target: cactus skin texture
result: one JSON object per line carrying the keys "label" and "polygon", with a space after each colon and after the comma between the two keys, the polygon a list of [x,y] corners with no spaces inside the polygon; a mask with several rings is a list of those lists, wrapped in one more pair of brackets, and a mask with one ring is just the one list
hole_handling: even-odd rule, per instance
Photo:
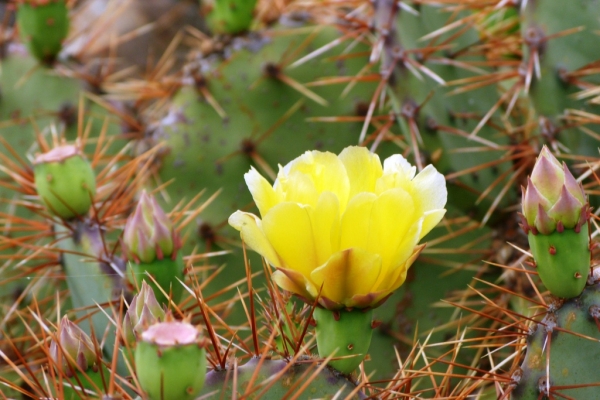
{"label": "cactus skin texture", "polygon": [[581,233],[571,229],[546,235],[529,233],[529,241],[531,248],[531,253],[534,254],[538,273],[544,284],[553,295],[564,298],[570,298],[578,296],[586,286],[586,277],[590,269],[590,260],[589,241],[586,222],[581,228]]}
{"label": "cactus skin texture", "polygon": [[368,353],[373,329],[372,326],[372,310],[365,310],[355,309],[351,311],[338,311],[334,312],[324,309],[316,308],[313,315],[317,324],[316,329],[317,343],[319,354],[323,359],[330,356],[336,357],[349,357],[341,359],[329,361],[329,365],[341,372],[348,374],[352,373],[356,369],[363,359]]}
{"label": "cactus skin texture", "polygon": [[67,36],[69,29],[68,9],[64,0],[26,0],[18,6],[17,18],[20,31],[24,42],[26,42],[31,53],[41,62],[45,64],[52,64],[56,58],[62,47],[62,42]]}
{"label": "cactus skin texture", "polygon": [[[600,284],[586,287],[581,296],[567,300],[555,310],[548,310],[542,321],[535,326],[527,340],[527,353],[518,374],[521,378],[512,393],[512,400],[520,400],[558,398],[558,394],[576,399],[598,399],[598,371],[600,367],[600,347],[598,343],[600,332],[597,325],[600,317]],[[545,374],[549,363],[549,377]]]}
{"label": "cactus skin texture", "polygon": [[[598,61],[597,43],[592,32],[597,29],[600,12],[596,2],[588,0],[577,0],[566,3],[549,0],[527,1],[522,14],[521,34],[524,42],[524,62],[529,63],[532,57],[539,57],[540,80],[534,75],[529,94],[540,122],[540,133],[552,140],[559,140],[571,153],[597,156],[597,139],[581,133],[577,128],[577,123],[569,124],[569,110],[598,113],[600,109],[596,103],[585,101],[585,97],[575,96],[582,89],[588,87],[589,82],[598,83],[597,75],[584,72]],[[597,127],[591,126],[588,128],[597,133]],[[569,75],[579,71],[585,73],[578,75]],[[570,30],[570,34],[558,34]]]}
{"label": "cactus skin texture", "polygon": [[[294,394],[295,395],[302,390],[298,398],[302,400],[315,399],[361,399],[366,397],[356,389],[356,383],[326,367],[321,369],[307,386],[302,377],[308,377],[315,373],[319,367],[313,359],[300,357],[299,362],[291,365],[288,360],[262,359],[254,357],[245,364],[234,369],[207,372],[205,384],[201,394],[203,398],[212,400],[223,399],[233,399],[233,374],[237,374],[237,396],[251,392],[249,398],[258,398],[268,400],[278,400]],[[269,379],[273,377],[278,377],[271,386]],[[252,388],[248,385],[253,382]]]}

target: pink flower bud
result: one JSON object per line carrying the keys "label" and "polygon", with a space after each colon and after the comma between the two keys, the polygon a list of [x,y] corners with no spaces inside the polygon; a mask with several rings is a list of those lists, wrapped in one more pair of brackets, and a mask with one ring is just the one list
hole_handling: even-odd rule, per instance
{"label": "pink flower bud", "polygon": [[551,153],[545,145],[536,162],[523,195],[523,214],[528,225],[526,230],[548,234],[554,232],[558,225],[561,229],[576,229],[581,220],[582,213],[587,202],[583,188],[572,175],[565,163],[561,164]]}
{"label": "pink flower bud", "polygon": [[164,320],[165,316],[165,312],[160,306],[151,287],[143,280],[139,293],[134,297],[124,318],[123,329],[124,338],[127,343],[133,344],[141,333],[149,326]]}
{"label": "pink flower bud", "polygon": [[61,320],[57,335],[58,342],[52,339],[50,346],[50,356],[53,360],[57,369],[61,371],[69,377],[73,376],[74,372],[80,370],[84,372],[95,365],[97,359],[92,340],[75,324],[66,317]]}
{"label": "pink flower bud", "polygon": [[168,217],[153,197],[149,196],[144,190],[138,204],[133,214],[129,217],[124,230],[124,243],[127,249],[127,256],[135,262],[140,262],[149,263],[158,258],[171,257],[176,249],[174,242],[174,232],[171,222]]}

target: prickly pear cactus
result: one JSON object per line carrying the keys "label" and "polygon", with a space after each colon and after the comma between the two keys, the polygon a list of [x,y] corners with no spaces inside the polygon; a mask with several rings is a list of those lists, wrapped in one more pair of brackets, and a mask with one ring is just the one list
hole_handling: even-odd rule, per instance
{"label": "prickly pear cactus", "polygon": [[597,398],[599,381],[596,372],[599,367],[600,351],[598,344],[600,333],[598,326],[600,314],[600,284],[594,284],[585,288],[581,295],[563,302],[557,300],[550,303],[542,319],[532,327],[527,337],[527,351],[521,367],[512,374],[516,384],[511,393],[511,398],[516,400],[533,399],[548,399],[560,397],[583,399]]}
{"label": "prickly pear cactus", "polygon": [[590,102],[586,99],[594,94],[592,89],[598,82],[595,72],[590,69],[598,59],[594,51],[595,41],[590,33],[597,28],[599,12],[594,1],[580,0],[572,2],[568,5],[549,1],[528,1],[522,12],[523,21],[521,27],[525,55],[524,59],[525,79],[530,89],[529,93],[538,116],[540,133],[545,136],[560,149],[559,142],[565,147],[560,150],[578,154],[595,155],[595,129],[592,125],[579,130],[582,120],[578,118],[583,113],[598,113],[599,109],[595,102]]}
{"label": "prickly pear cactus", "polygon": [[[339,373],[327,367],[321,366],[313,359],[302,357],[295,361],[253,358],[246,363],[235,368],[223,370],[214,370],[207,373],[205,386],[201,393],[206,399],[231,398],[245,394],[265,399],[279,399],[293,395],[300,399],[311,399],[315,398],[330,399],[336,398],[357,399],[365,398],[356,383]],[[232,381],[235,374],[237,381],[237,387],[233,386]],[[312,376],[309,381],[303,381],[302,377]]]}
{"label": "prickly pear cactus", "polygon": [[[594,273],[596,224],[586,197],[597,193],[597,58],[595,50],[598,10],[594,0],[563,2],[544,0],[484,2],[444,1],[303,2],[280,0],[202,2],[202,14],[187,13],[189,2],[163,0],[120,2],[43,0],[21,0],[2,9],[0,88],[0,255],[0,396],[10,398],[206,398],[516,398],[596,398],[599,289]],[[348,338],[343,315],[313,309],[321,298],[296,308],[271,280],[275,271],[247,248],[242,252],[240,236],[226,224],[233,211],[256,213],[243,177],[253,166],[272,184],[281,166],[309,150],[338,152],[349,145],[364,145],[381,158],[400,153],[419,170],[431,163],[446,176],[449,188],[448,210],[440,226],[424,239],[428,244],[407,274],[404,286],[358,325],[362,334]],[[97,178],[84,167],[33,162],[36,156],[65,141],[80,146]],[[187,17],[208,31],[185,27],[169,46],[153,52],[133,46],[182,23]],[[533,173],[535,159],[545,143],[577,173],[567,177],[567,166],[551,161],[550,173]],[[152,192],[167,214],[154,207],[142,218],[134,212],[143,191]],[[194,327],[169,332],[166,339],[151,328],[172,320]],[[520,186],[524,187],[523,233],[516,230]],[[115,56],[133,48],[131,58]],[[536,190],[527,188],[529,172]],[[67,183],[55,185],[59,174]],[[554,297],[545,302],[545,289]]]}

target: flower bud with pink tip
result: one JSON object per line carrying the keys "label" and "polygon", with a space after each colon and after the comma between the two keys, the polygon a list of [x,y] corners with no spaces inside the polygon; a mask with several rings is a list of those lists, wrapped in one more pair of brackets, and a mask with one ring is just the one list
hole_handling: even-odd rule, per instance
{"label": "flower bud with pink tip", "polygon": [[49,352],[51,357],[57,369],[63,373],[68,377],[72,377],[78,371],[86,372],[90,368],[95,371],[97,370],[97,358],[93,343],[89,336],[74,323],[65,316],[61,321],[57,333],[56,338],[51,341]]}
{"label": "flower bud with pink tip", "polygon": [[130,269],[128,276],[135,288],[139,288],[144,280],[152,288],[159,304],[169,304],[170,300],[178,301],[184,289],[179,281],[183,281],[184,262],[178,251],[180,245],[178,236],[175,231],[169,218],[154,198],[143,191],[139,201],[133,213],[129,218],[125,226],[123,235],[124,253],[129,262]]}
{"label": "flower bud with pink tip", "polygon": [[523,192],[523,204],[522,227],[528,235],[528,239],[539,277],[550,292],[555,296],[563,298],[571,298],[579,296],[584,289],[591,264],[588,225],[590,210],[582,185],[578,183],[564,163],[560,163],[545,146],[538,157],[527,185]]}
{"label": "flower bud with pink tip", "polygon": [[171,222],[168,217],[152,196],[143,191],[137,206],[134,212],[127,221],[124,232],[124,243],[127,248],[128,256],[137,262],[151,262],[155,260],[173,256],[177,249],[174,231]]}
{"label": "flower bud with pink tip", "polygon": [[566,229],[574,229],[578,231],[587,220],[587,202],[583,188],[575,179],[564,162],[561,164],[551,153],[546,146],[544,146],[534,166],[531,176],[528,180],[527,188],[523,190],[523,203],[524,227],[527,232],[549,234],[556,230],[560,232]]}
{"label": "flower bud with pink tip", "polygon": [[143,280],[140,290],[137,295],[133,298],[123,321],[123,333],[125,341],[129,344],[133,346],[141,333],[151,325],[163,321],[165,317],[165,312],[158,302],[152,288]]}

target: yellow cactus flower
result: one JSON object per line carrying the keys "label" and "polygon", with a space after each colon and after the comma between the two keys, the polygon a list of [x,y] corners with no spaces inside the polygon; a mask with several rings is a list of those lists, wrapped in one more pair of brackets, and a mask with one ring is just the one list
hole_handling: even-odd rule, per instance
{"label": "yellow cactus flower", "polygon": [[346,308],[370,308],[378,306],[405,281],[408,269],[425,246],[417,243],[443,218],[447,192],[444,178],[431,164],[416,175],[416,168],[400,155],[394,155],[386,159],[382,167],[379,157],[362,147],[350,147],[343,150],[339,156],[328,152],[311,151],[305,153],[280,169],[273,187],[253,167],[244,177],[263,220],[251,213],[237,211],[229,217],[229,223],[240,232],[245,243],[260,254],[278,270],[273,273],[273,280],[281,287],[309,301],[319,298],[320,305],[331,310]]}

